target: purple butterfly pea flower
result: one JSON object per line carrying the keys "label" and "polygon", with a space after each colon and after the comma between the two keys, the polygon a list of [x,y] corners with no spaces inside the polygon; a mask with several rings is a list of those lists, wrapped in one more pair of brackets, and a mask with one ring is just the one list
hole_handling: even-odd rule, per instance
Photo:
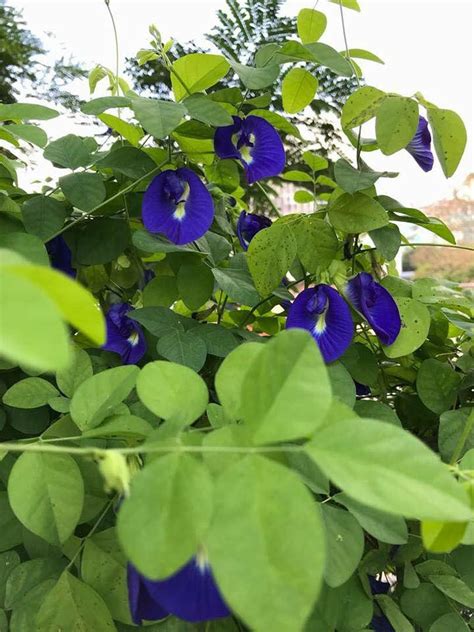
{"label": "purple butterfly pea flower", "polygon": [[107,335],[106,342],[102,348],[105,350],[118,353],[121,357],[124,364],[135,364],[142,358],[146,351],[146,343],[144,334],[140,325],[135,321],[127,316],[128,312],[133,309],[132,306],[126,303],[119,303],[112,306],[106,315],[106,325]]}
{"label": "purple butterfly pea flower", "polygon": [[62,235],[58,235],[46,243],[46,249],[50,258],[51,266],[56,269],[73,278],[76,278],[77,272],[72,263],[72,254],[70,249]]}
{"label": "purple butterfly pea flower", "polygon": [[[371,627],[374,632],[395,632],[385,615],[381,614],[382,615],[374,615],[371,622]],[[378,580],[374,577],[369,575],[368,578],[372,594],[375,595],[388,593],[391,587],[390,583]]]}
{"label": "purple butterfly pea flower", "polygon": [[371,394],[371,391],[369,387],[356,381],[354,381],[354,382],[356,389],[356,395],[357,399],[358,399],[362,398]]}
{"label": "purple butterfly pea flower", "polygon": [[347,285],[346,293],[348,298],[356,310],[364,316],[374,331],[377,336],[384,345],[390,345],[396,340],[401,328],[401,320],[399,310],[395,301],[389,292],[381,285],[375,281],[370,274],[366,272],[362,272],[350,280]]}
{"label": "purple butterfly pea flower", "polygon": [[142,217],[145,228],[152,233],[160,233],[164,235],[174,244],[181,245],[197,240],[205,234],[212,224],[214,213],[214,206],[211,194],[201,180],[192,170],[183,167],[176,170],[166,170],[162,172],[153,179],[144,194],[142,206]]}
{"label": "purple butterfly pea flower", "polygon": [[262,179],[279,175],[283,170],[285,165],[285,152],[283,144],[277,131],[269,122],[258,116],[250,115],[244,118],[233,116],[234,124],[217,128],[214,137],[214,145],[217,156],[224,159],[237,159],[242,163],[248,183],[250,184]]}
{"label": "purple butterfly pea flower", "polygon": [[302,291],[293,302],[288,312],[286,323],[286,328],[301,328],[309,331],[317,343],[325,362],[329,363],[338,359],[348,348],[352,340],[354,332],[354,327],[349,307],[341,295],[329,285],[321,284]]}
{"label": "purple butterfly pea flower", "polygon": [[237,235],[240,243],[243,249],[247,250],[250,243],[254,236],[260,231],[271,226],[272,222],[270,219],[262,215],[259,215],[242,211],[240,214],[237,224]]}
{"label": "purple butterfly pea flower", "polygon": [[145,578],[129,563],[128,568],[128,584],[130,609],[134,623],[140,624],[142,619],[152,620],[162,618],[168,614],[172,614],[186,621],[196,623],[229,616],[230,612],[222,597],[216,584],[210,567],[206,557],[203,553],[199,553],[173,575],[163,580],[150,580]]}
{"label": "purple butterfly pea flower", "polygon": [[368,578],[372,594],[374,595],[381,594],[386,594],[390,591],[391,586],[389,582],[382,581],[373,576],[369,575],[368,574]]}
{"label": "purple butterfly pea flower", "polygon": [[434,160],[433,154],[431,150],[431,135],[428,126],[428,122],[424,117],[420,116],[416,133],[410,143],[406,146],[406,150],[410,153],[417,163],[425,172],[429,172],[433,168]]}

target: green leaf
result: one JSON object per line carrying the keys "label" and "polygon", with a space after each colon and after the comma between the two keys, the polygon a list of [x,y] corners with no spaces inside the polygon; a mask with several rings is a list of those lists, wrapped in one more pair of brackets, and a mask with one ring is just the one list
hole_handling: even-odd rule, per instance
{"label": "green leaf", "polygon": [[305,269],[309,272],[315,274],[321,269],[326,269],[336,257],[339,246],[337,237],[333,229],[326,221],[319,219],[313,215],[303,216],[300,221],[292,225],[291,229],[296,238],[298,256]]}
{"label": "green leaf", "polygon": [[312,9],[301,9],[297,17],[297,28],[298,34],[303,44],[317,42],[323,34],[326,29],[327,23],[327,19],[325,14],[319,11]]}
{"label": "green leaf", "polygon": [[0,554],[0,605],[3,609],[5,603],[6,585],[11,574],[20,563],[20,557],[16,551],[8,551]]}
{"label": "green leaf", "polygon": [[251,242],[247,254],[248,266],[258,292],[262,296],[266,296],[281,284],[281,280],[289,269],[296,255],[296,240],[289,227],[284,224],[275,224],[257,233]]}
{"label": "green leaf", "polygon": [[443,460],[450,461],[458,453],[457,458],[461,458],[466,452],[474,447],[474,414],[471,408],[460,408],[460,409],[444,412],[440,418],[440,422],[438,440],[439,451]]}
{"label": "green leaf", "polygon": [[305,151],[302,155],[303,160],[310,168],[314,172],[322,170],[327,169],[328,165],[327,159],[321,156],[317,155],[310,151]]}
{"label": "green leaf", "polygon": [[361,193],[356,193],[352,194],[344,193],[329,207],[329,217],[332,224],[336,229],[341,230],[347,233],[360,233],[372,230],[388,224],[388,215],[384,208],[375,200]]}
{"label": "green leaf", "polygon": [[334,166],[334,176],[337,183],[346,193],[353,193],[369,188],[378,180],[381,175],[380,173],[371,171],[361,171],[354,168],[346,159],[339,159]]}
{"label": "green leaf", "polygon": [[200,337],[193,335],[193,330],[186,332],[177,330],[168,333],[158,340],[157,351],[159,355],[170,361],[187,366],[197,372],[202,368],[206,360],[207,354],[207,348],[205,343]]}
{"label": "green leaf", "polygon": [[59,179],[60,186],[66,198],[76,207],[84,211],[90,212],[104,200],[106,195],[106,191],[102,177],[98,173],[81,172],[79,173],[72,173]]}
{"label": "green leaf", "polygon": [[307,44],[305,47],[317,61],[321,65],[326,67],[339,76],[351,77],[354,73],[352,66],[343,56],[330,46],[319,42]]}
{"label": "green leaf", "polygon": [[350,48],[347,52],[351,58],[355,58],[367,60],[382,64],[384,64],[383,60],[379,57],[373,53],[367,50],[358,48]]}
{"label": "green leaf", "polygon": [[80,385],[93,374],[92,365],[90,358],[86,351],[74,345],[71,349],[72,351],[72,360],[68,367],[56,373],[56,379],[58,387],[66,396],[71,397]]}
{"label": "green leaf", "polygon": [[407,517],[431,520],[469,520],[470,511],[468,507],[466,493],[436,456],[420,441],[410,434],[390,424],[368,419],[354,418],[339,421],[328,426],[324,426],[317,432],[313,441],[306,445],[307,452],[328,477],[350,497],[376,509]]}
{"label": "green leaf", "polygon": [[136,382],[140,369],[136,366],[131,365],[112,368],[90,377],[81,383],[75,391],[71,401],[70,414],[76,425],[82,430],[93,428],[99,425],[129,394]]}
{"label": "green leaf", "polygon": [[92,157],[92,153],[89,144],[80,137],[73,134],[69,134],[49,143],[43,154],[44,158],[56,165],[74,170],[80,167],[85,167],[90,164]]}
{"label": "green leaf", "polygon": [[447,364],[432,358],[423,362],[419,369],[416,383],[418,395],[425,406],[434,412],[440,414],[452,407],[456,400],[457,392],[461,379],[460,375],[457,373]]}
{"label": "green leaf", "polygon": [[80,472],[73,458],[65,454],[33,453],[24,453],[18,459],[12,469],[8,483],[8,491],[11,507],[20,521],[31,531],[53,545],[62,544],[71,536],[78,522],[82,509],[84,497],[84,486]]}
{"label": "green leaf", "polygon": [[119,257],[130,244],[130,229],[128,221],[125,219],[100,217],[90,222],[86,222],[69,232],[67,238],[68,244],[73,254],[75,261],[81,265],[96,265],[104,263],[108,263]]}
{"label": "green leaf", "polygon": [[170,307],[179,297],[177,285],[176,277],[172,276],[158,276],[151,280],[145,287],[143,291],[143,304],[145,307],[156,306]]}
{"label": "green leaf", "polygon": [[327,370],[330,380],[333,397],[339,400],[350,408],[352,408],[356,400],[356,390],[354,382],[350,374],[341,362],[335,362],[327,367]]}
{"label": "green leaf", "polygon": [[202,263],[197,265],[187,264],[180,266],[177,277],[177,282],[179,294],[184,303],[190,310],[195,311],[205,304],[210,298],[213,292],[214,284],[214,279],[211,269],[206,265]]}
{"label": "green leaf", "polygon": [[247,456],[226,469],[218,480],[215,495],[215,512],[207,542],[211,565],[220,589],[230,606],[253,630],[273,630],[276,622],[281,630],[300,630],[309,615],[321,587],[325,553],[323,527],[318,506],[295,474],[279,464],[258,456]]}
{"label": "green leaf", "polygon": [[364,549],[364,534],[356,519],[348,512],[329,505],[322,505],[322,514],[324,519],[327,550],[327,559],[324,573],[325,581],[329,586],[334,587],[342,585],[351,577],[361,560]]}
{"label": "green leaf", "polygon": [[408,530],[404,519],[399,516],[381,511],[365,505],[353,499],[345,494],[337,494],[334,499],[339,503],[343,504],[357,520],[363,529],[382,542],[393,544],[405,544],[408,540]]}
{"label": "green leaf", "polygon": [[127,415],[114,415],[110,417],[98,427],[84,432],[82,436],[87,437],[106,437],[110,436],[127,437],[134,437],[143,438],[148,436],[152,430],[152,426],[146,421],[133,415]]}
{"label": "green leaf", "polygon": [[223,268],[213,268],[212,272],[219,288],[225,292],[228,296],[243,305],[254,306],[260,301],[260,296],[254,285],[245,260],[243,257],[242,260],[245,266],[241,266],[235,261],[236,257],[233,257],[229,264],[229,267]]}
{"label": "green leaf", "polygon": [[376,384],[378,376],[378,366],[376,357],[364,344],[358,343],[353,343],[340,359],[342,363],[347,369],[355,381],[361,384],[368,385],[372,385]]}
{"label": "green leaf", "polygon": [[48,594],[41,605],[36,618],[36,632],[51,632],[51,630],[76,630],[80,632],[92,631],[97,632],[112,632],[116,629],[109,611],[102,598],[89,586],[65,571],[56,584]]}
{"label": "green leaf", "polygon": [[43,148],[48,143],[48,138],[45,131],[36,125],[24,124],[8,124],[8,132],[21,139]]}
{"label": "green leaf", "polygon": [[16,517],[11,508],[8,497],[7,492],[0,492],[0,551],[7,551],[17,546],[22,543],[22,526]]}
{"label": "green leaf", "polygon": [[[39,370],[52,371],[66,367],[69,360],[69,339],[68,332],[56,305],[42,289],[12,272],[2,268],[0,275],[0,283],[2,290],[2,324],[0,338],[0,352],[3,357]],[[34,305],[34,312],[30,309],[25,309],[25,305]]]}
{"label": "green leaf", "polygon": [[179,124],[186,113],[186,108],[181,104],[167,101],[138,97],[132,98],[132,107],[136,118],[145,131],[158,139],[166,138]]}
{"label": "green leaf", "polygon": [[242,388],[243,400],[241,409],[245,421],[255,429],[254,440],[258,443],[284,441],[308,436],[323,423],[331,401],[331,388],[324,362],[316,344],[308,332],[296,328],[282,332],[266,344],[256,356],[245,377]]}
{"label": "green leaf", "polygon": [[172,64],[171,81],[172,87],[176,100],[180,100],[187,95],[205,90],[213,86],[225,76],[230,68],[229,63],[222,55],[218,55],[205,53],[192,53],[179,58]]}
{"label": "green leaf", "polygon": [[[52,300],[64,319],[81,332],[89,339],[98,345],[105,344],[105,322],[101,311],[94,297],[87,289],[64,274],[52,269],[41,266],[23,265],[13,265],[8,268],[16,277],[20,277],[40,288]],[[64,367],[56,366],[56,370]],[[45,331],[41,330],[43,336]]]}
{"label": "green leaf", "polygon": [[418,301],[408,298],[404,298],[394,297],[399,309],[402,324],[402,328],[396,340],[392,345],[384,347],[384,353],[390,358],[396,358],[410,354],[421,346],[425,341],[428,335],[431,319],[429,311],[427,307]]}
{"label": "green leaf", "polygon": [[429,632],[445,632],[449,630],[449,632],[469,632],[469,628],[466,623],[459,614],[452,612],[442,616],[434,622],[430,628]]}
{"label": "green leaf", "polygon": [[48,579],[57,579],[65,566],[61,560],[49,558],[50,559],[39,559],[29,560],[17,566],[8,578],[5,594],[5,608],[9,610],[21,607],[23,600],[28,595],[29,591],[39,584]]}
{"label": "green leaf", "polygon": [[461,118],[456,112],[449,110],[434,108],[427,108],[428,118],[433,134],[434,147],[439,161],[446,177],[452,176],[455,172],[463,155],[467,140],[467,134],[465,126]]}
{"label": "green leaf", "polygon": [[55,397],[60,394],[53,385],[45,379],[38,377],[29,377],[15,383],[7,390],[3,396],[3,402],[7,405],[25,409],[37,408],[46,405],[51,397]]}
{"label": "green leaf", "polygon": [[28,232],[33,234],[46,241],[63,227],[65,219],[68,215],[68,211],[65,204],[51,197],[41,196],[35,196],[26,200],[22,207],[22,216],[25,227]]}
{"label": "green leaf", "polygon": [[467,522],[445,522],[423,521],[421,525],[421,532],[424,546],[428,550],[435,553],[449,553],[460,544],[466,531],[467,526]]}
{"label": "green leaf", "polygon": [[230,61],[231,66],[246,88],[250,90],[261,90],[273,84],[279,76],[280,69],[277,64],[269,64],[263,67],[256,68],[244,65],[234,61]]}
{"label": "green leaf", "polygon": [[131,620],[128,600],[127,587],[126,558],[118,542],[115,527],[100,532],[86,540],[81,560],[81,578],[100,595],[109,609],[113,618],[123,623],[131,624]]}
{"label": "green leaf", "polygon": [[108,97],[100,97],[82,104],[80,109],[85,114],[98,115],[111,108],[130,107],[132,103],[128,97],[118,96],[110,96]]}
{"label": "green leaf", "polygon": [[417,130],[419,118],[417,102],[409,98],[397,96],[387,96],[377,110],[376,119],[376,135],[379,148],[386,155],[390,155],[406,147],[408,143],[412,140]]}
{"label": "green leaf", "polygon": [[171,331],[177,330],[189,329],[198,325],[197,321],[191,318],[178,314],[170,309],[162,307],[148,307],[130,312],[130,317],[139,322],[153,335],[159,337],[165,335]]}
{"label": "green leaf", "polygon": [[156,167],[156,163],[143,151],[135,147],[125,146],[114,148],[95,164],[99,168],[103,167],[112,169],[112,171],[123,174],[130,178],[138,179],[153,171]]}
{"label": "green leaf", "polygon": [[366,417],[382,421],[393,424],[397,426],[401,426],[401,423],[395,411],[388,405],[376,400],[359,400],[355,402],[354,411],[361,417]]}
{"label": "green leaf", "polygon": [[18,232],[11,232],[0,235],[0,248],[14,251],[22,257],[32,263],[42,266],[49,266],[49,258],[45,246],[37,236]]}
{"label": "green leaf", "polygon": [[32,120],[47,120],[59,116],[59,113],[55,110],[51,108],[31,103],[13,103],[9,104],[0,104],[0,120]]}
{"label": "green leaf", "polygon": [[263,346],[259,343],[248,342],[238,347],[231,352],[220,366],[215,376],[215,386],[219,400],[230,419],[237,420],[241,419],[242,414],[241,410],[244,399],[244,395],[242,389],[245,378],[248,371],[258,354],[263,350]]}
{"label": "green leaf", "polygon": [[348,9],[352,9],[352,10],[360,12],[360,7],[357,0],[328,0],[331,2],[342,6]]}
{"label": "green leaf", "polygon": [[418,588],[404,591],[401,596],[400,604],[403,611],[408,617],[421,626],[423,630],[428,630],[432,623],[441,616],[448,613],[452,613],[452,610],[445,596],[432,585],[428,583],[421,583]]}
{"label": "green leaf", "polygon": [[285,134],[291,135],[301,139],[301,135],[297,127],[291,123],[284,117],[275,112],[261,109],[252,110],[252,115],[258,116],[261,118],[263,118],[272,124],[275,128],[279,130]]}
{"label": "green leaf", "polygon": [[474,608],[474,592],[460,579],[454,576],[446,575],[432,575],[428,577],[432,583],[443,593],[448,597],[461,604],[470,608]]}
{"label": "green leaf", "polygon": [[347,100],[342,109],[341,122],[342,127],[350,129],[361,125],[375,116],[378,108],[386,96],[384,92],[376,88],[369,86],[362,86],[353,93]]}
{"label": "green leaf", "polygon": [[220,357],[226,357],[231,351],[237,347],[238,343],[231,329],[228,329],[219,325],[208,323],[204,323],[194,327],[190,330],[192,335],[203,340],[207,349],[207,353]]}
{"label": "green leaf", "polygon": [[382,256],[388,261],[392,261],[398,253],[401,243],[401,235],[400,230],[396,224],[390,224],[374,230],[370,231],[370,236],[376,247]]}
{"label": "green leaf", "polygon": [[295,202],[303,204],[313,202],[315,198],[313,194],[310,192],[304,189],[300,190],[299,190],[294,193],[294,198]]}
{"label": "green leaf", "polygon": [[414,632],[414,628],[412,625],[399,608],[396,602],[392,600],[389,596],[380,594],[375,596],[376,601],[392,626],[396,632]]}
{"label": "green leaf", "polygon": [[98,116],[98,117],[107,127],[112,129],[129,142],[129,143],[137,148],[144,135],[143,129],[137,125],[125,121],[111,114],[104,113]]}
{"label": "green leaf", "polygon": [[285,77],[282,84],[282,91],[283,107],[285,111],[291,114],[299,112],[312,102],[316,93],[318,86],[318,79],[309,72],[301,68],[292,68]]}
{"label": "green leaf", "polygon": [[[167,577],[176,571],[196,554],[210,523],[212,508],[212,481],[208,471],[202,463],[190,456],[177,454],[171,454],[162,457],[149,464],[133,478],[131,493],[121,507],[118,517],[117,527],[119,540],[128,558],[145,576],[154,579]],[[140,525],[140,538],[137,537],[137,524]]]}
{"label": "green leaf", "polygon": [[163,361],[156,361],[147,364],[142,370],[138,378],[136,388],[139,397],[146,407],[158,416],[166,420],[171,420],[184,426],[196,421],[204,412],[208,403],[208,389],[202,378],[189,368],[181,365]]}
{"label": "green leaf", "polygon": [[280,175],[281,179],[286,181],[297,182],[313,182],[313,179],[311,175],[305,172],[298,170],[290,170]]}
{"label": "green leaf", "polygon": [[214,101],[204,94],[193,94],[185,99],[183,103],[188,111],[191,118],[216,127],[232,125],[233,121],[232,117],[224,107]]}

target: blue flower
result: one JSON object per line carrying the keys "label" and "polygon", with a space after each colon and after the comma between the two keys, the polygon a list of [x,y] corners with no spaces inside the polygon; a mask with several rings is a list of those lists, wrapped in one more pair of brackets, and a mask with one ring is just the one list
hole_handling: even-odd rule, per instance
{"label": "blue flower", "polygon": [[112,306],[106,315],[106,322],[107,336],[105,345],[101,348],[105,350],[118,353],[121,357],[124,364],[135,364],[142,358],[146,351],[146,345],[144,333],[140,325],[135,321],[127,316],[128,312],[133,309],[132,306],[126,303],[119,303]]}
{"label": "blue flower", "polygon": [[354,327],[349,307],[340,294],[329,285],[321,284],[302,291],[293,302],[288,312],[286,328],[301,328],[309,331],[317,343],[325,362],[331,362],[339,358],[349,346],[353,337]]}
{"label": "blue flower", "polygon": [[356,381],[354,381],[354,382],[356,389],[356,395],[357,399],[358,399],[362,398],[371,394],[371,391],[369,387]]}
{"label": "blue flower", "polygon": [[259,215],[242,211],[240,214],[237,224],[237,235],[240,243],[243,249],[247,250],[251,240],[260,231],[271,226],[272,222],[270,219],[262,215]]}
{"label": "blue flower", "polygon": [[346,293],[348,298],[356,310],[364,316],[374,331],[377,336],[384,345],[389,345],[393,343],[399,334],[401,327],[401,320],[399,310],[395,301],[389,292],[381,285],[375,281],[369,273],[362,272],[350,280],[347,285]]}
{"label": "blue flower", "polygon": [[140,624],[141,619],[152,620],[162,618],[168,614],[172,614],[186,621],[196,623],[229,616],[230,612],[218,589],[206,557],[203,553],[200,553],[173,575],[163,580],[149,580],[142,576],[132,565],[128,566],[129,605],[134,623]]}
{"label": "blue flower", "polygon": [[431,135],[428,126],[428,121],[420,115],[417,130],[413,138],[407,146],[406,149],[413,157],[420,167],[426,172],[430,171],[433,168],[434,160],[433,154],[431,150]]}
{"label": "blue flower", "polygon": [[72,254],[70,249],[62,235],[58,235],[46,243],[46,249],[48,253],[52,267],[73,278],[76,277],[77,272],[72,263]]}
{"label": "blue flower", "polygon": [[206,187],[200,179],[192,170],[183,167],[176,170],[165,170],[153,179],[144,194],[142,206],[142,217],[145,228],[152,233],[160,233],[166,236],[173,244],[182,245],[197,240],[205,234],[212,224],[214,213],[214,207],[212,197]]}
{"label": "blue flower", "polygon": [[242,164],[249,184],[265,178],[279,175],[283,171],[285,164],[285,151],[279,134],[271,124],[261,117],[250,115],[243,119],[234,115],[234,125],[217,128],[214,137],[214,145],[217,156],[224,159],[238,159]]}
{"label": "blue flower", "polygon": [[[371,627],[374,632],[395,632],[394,629],[386,617],[382,614],[378,615],[374,615],[371,621]],[[388,593],[391,587],[390,583],[378,580],[374,577],[369,575],[368,578],[372,594],[375,595]]]}
{"label": "blue flower", "polygon": [[368,575],[369,585],[370,583],[371,592],[373,595],[382,594],[386,594],[390,591],[391,586],[389,582],[385,582],[377,579],[374,576]]}

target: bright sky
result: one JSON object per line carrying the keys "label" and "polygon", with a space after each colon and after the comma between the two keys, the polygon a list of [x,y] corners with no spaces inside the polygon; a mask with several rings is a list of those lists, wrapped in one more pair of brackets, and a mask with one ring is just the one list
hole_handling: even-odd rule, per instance
{"label": "bright sky", "polygon": [[[469,141],[458,172],[447,181],[438,165],[428,175],[421,171],[411,157],[404,151],[390,157],[384,157],[378,152],[367,154],[369,163],[374,169],[400,171],[400,176],[394,180],[385,179],[380,189],[408,205],[422,206],[451,195],[454,187],[460,184],[467,174],[474,171],[474,147],[473,143],[474,121],[474,61],[473,34],[474,6],[472,0],[359,0],[363,12],[345,11],[346,28],[350,48],[366,48],[385,60],[385,65],[362,62],[367,84],[409,96],[418,91],[437,106],[456,110],[467,124]],[[103,0],[9,0],[10,4],[22,9],[28,25],[35,34],[53,33],[60,51],[61,46],[90,67],[98,63],[112,68],[115,64],[112,29]],[[214,25],[216,9],[225,7],[225,0],[110,0],[119,31],[121,57],[133,56],[139,48],[147,46],[149,23],[155,23],[166,38],[184,41],[199,37]],[[341,50],[343,46],[339,7],[324,0],[315,3],[328,17],[328,29],[321,40]],[[287,0],[284,10],[287,15],[296,15],[300,8],[313,6],[313,0]],[[55,132],[50,126],[49,133],[60,135],[68,131]]]}

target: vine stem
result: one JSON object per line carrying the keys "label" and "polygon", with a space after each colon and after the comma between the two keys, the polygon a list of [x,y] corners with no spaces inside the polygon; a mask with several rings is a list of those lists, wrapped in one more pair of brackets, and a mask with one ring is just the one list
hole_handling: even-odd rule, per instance
{"label": "vine stem", "polygon": [[438,247],[449,248],[460,249],[474,252],[474,247],[464,246],[459,245],[455,244],[450,244],[428,243],[423,242],[419,243],[404,243],[400,244],[400,247]]}
{"label": "vine stem", "polygon": [[260,190],[264,195],[270,204],[273,210],[276,214],[278,218],[282,217],[280,212],[271,198],[268,193],[261,184],[260,182],[255,183]]}
{"label": "vine stem", "polygon": [[[113,29],[114,34],[115,48],[115,89],[116,94],[120,93],[119,92],[119,42],[118,33],[114,17],[110,5],[110,0],[104,0],[106,7],[110,17]],[[119,111],[119,117],[120,115],[120,109]]]}
{"label": "vine stem", "polygon": [[66,571],[71,567],[77,558],[80,554],[85,545],[87,540],[92,536],[100,525],[102,521],[105,517],[115,501],[115,497],[108,502],[96,521],[86,536],[83,537],[76,551],[70,560],[66,567]]}

